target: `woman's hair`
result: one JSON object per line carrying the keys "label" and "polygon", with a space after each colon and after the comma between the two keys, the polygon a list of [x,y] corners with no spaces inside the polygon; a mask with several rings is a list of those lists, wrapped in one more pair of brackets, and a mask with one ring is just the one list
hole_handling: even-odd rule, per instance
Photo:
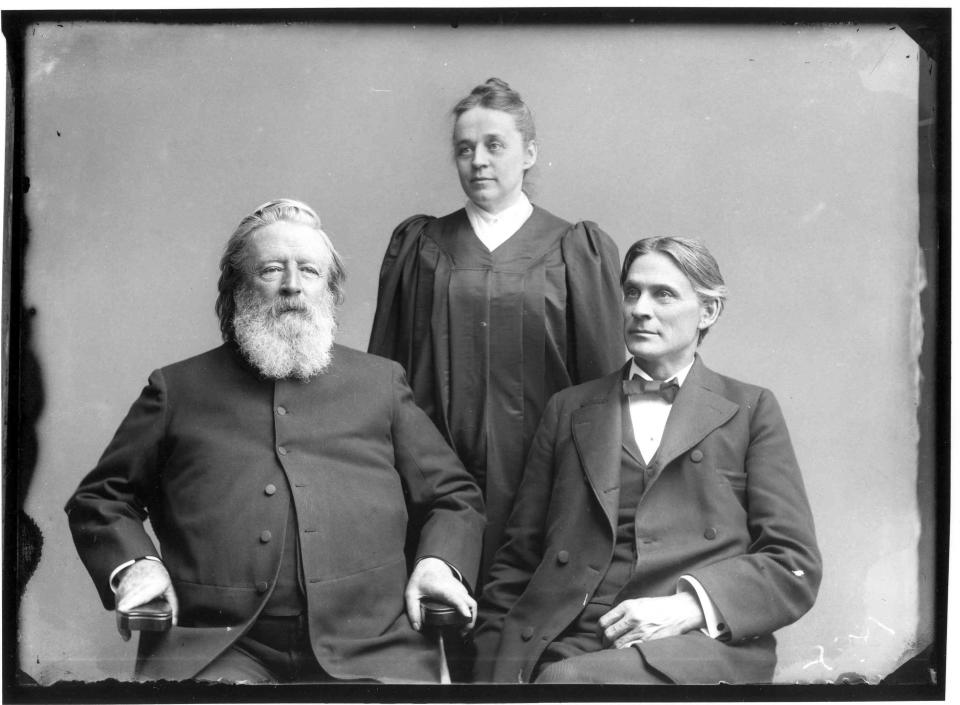
{"label": "woman's hair", "polygon": [[506,112],[513,117],[516,126],[526,144],[536,139],[536,132],[532,114],[529,108],[523,101],[519,93],[510,88],[506,82],[494,77],[475,87],[470,93],[456,104],[451,112],[454,117],[454,122],[464,113],[476,107],[481,107]]}
{"label": "woman's hair", "polygon": [[328,287],[338,305],[343,301],[343,285],[346,275],[343,263],[328,237],[321,228],[320,218],[310,206],[292,199],[278,199],[267,202],[242,219],[228,241],[220,262],[220,275],[218,283],[218,296],[215,307],[220,323],[221,335],[226,342],[234,339],[233,321],[236,310],[234,295],[248,271],[247,262],[247,246],[251,235],[261,228],[277,222],[301,223],[314,229],[331,253],[331,264],[327,276]]}
{"label": "woman's hair", "polygon": [[[687,278],[702,304],[716,302],[718,309],[718,316],[723,310],[727,296],[727,288],[716,260],[706,247],[696,240],[680,237],[664,236],[647,238],[635,242],[626,252],[620,278],[621,287],[625,282],[632,264],[639,256],[651,253],[660,253],[670,258]],[[709,329],[704,329],[699,332],[699,342],[703,340]]]}

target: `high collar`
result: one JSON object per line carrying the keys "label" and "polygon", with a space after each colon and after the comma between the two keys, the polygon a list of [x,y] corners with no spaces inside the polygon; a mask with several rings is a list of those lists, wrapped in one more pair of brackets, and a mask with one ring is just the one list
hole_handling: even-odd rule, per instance
{"label": "high collar", "polygon": [[486,247],[491,252],[515,235],[533,213],[533,207],[527,198],[525,194],[521,193],[521,198],[514,204],[496,214],[487,213],[468,200],[465,207],[465,211],[471,227],[477,237]]}
{"label": "high collar", "polygon": [[477,218],[489,225],[500,222],[518,221],[520,225],[532,214],[533,207],[525,193],[521,192],[517,202],[495,214],[487,212],[468,199],[465,208],[469,219]]}

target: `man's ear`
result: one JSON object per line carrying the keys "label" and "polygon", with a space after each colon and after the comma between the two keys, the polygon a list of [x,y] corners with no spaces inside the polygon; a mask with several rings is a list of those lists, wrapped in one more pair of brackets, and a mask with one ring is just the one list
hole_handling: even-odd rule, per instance
{"label": "man's ear", "polygon": [[715,299],[709,301],[701,304],[700,320],[698,327],[701,331],[709,328],[715,323],[719,316],[721,308],[719,300]]}

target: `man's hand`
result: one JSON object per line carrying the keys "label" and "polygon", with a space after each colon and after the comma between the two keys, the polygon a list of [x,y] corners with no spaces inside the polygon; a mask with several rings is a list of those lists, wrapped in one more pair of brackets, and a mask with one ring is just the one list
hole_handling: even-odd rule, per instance
{"label": "man's hand", "polygon": [[[176,626],[178,615],[178,601],[168,572],[163,564],[159,561],[147,559],[140,559],[122,572],[116,594],[116,610],[129,610],[147,603],[156,598],[162,596],[167,600],[172,610],[172,623]],[[130,630],[119,629],[123,641],[129,640],[131,636]]]}
{"label": "man's hand", "polygon": [[469,594],[466,588],[454,575],[450,567],[443,561],[434,557],[427,557],[418,561],[408,582],[405,592],[405,600],[408,619],[415,630],[420,631],[422,623],[420,599],[425,597],[437,600],[453,607],[465,617],[469,619],[469,628],[475,624],[477,603]]}
{"label": "man's hand", "polygon": [[701,608],[695,596],[685,592],[663,597],[630,599],[622,602],[599,618],[599,625],[603,629],[604,644],[619,649],[625,648],[635,643],[679,635],[703,627],[705,623]]}

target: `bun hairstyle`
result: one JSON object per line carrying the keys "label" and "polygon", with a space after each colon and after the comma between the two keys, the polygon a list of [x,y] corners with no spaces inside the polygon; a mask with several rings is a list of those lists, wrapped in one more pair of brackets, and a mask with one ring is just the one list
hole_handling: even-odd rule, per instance
{"label": "bun hairstyle", "polygon": [[480,107],[506,112],[513,117],[516,126],[526,145],[537,138],[532,113],[519,94],[515,91],[503,80],[494,77],[488,79],[485,83],[478,85],[465,97],[458,102],[451,112],[454,117],[454,122],[464,113],[473,108]]}

